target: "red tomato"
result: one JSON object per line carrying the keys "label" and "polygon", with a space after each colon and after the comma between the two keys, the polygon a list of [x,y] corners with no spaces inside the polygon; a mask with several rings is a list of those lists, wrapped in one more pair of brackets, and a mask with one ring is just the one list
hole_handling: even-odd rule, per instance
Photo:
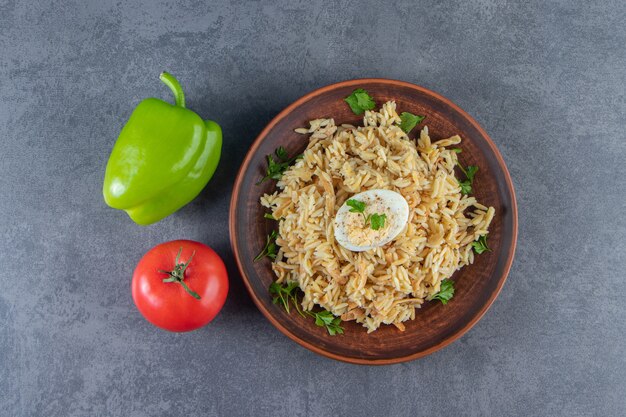
{"label": "red tomato", "polygon": [[176,332],[190,331],[206,325],[219,313],[225,302],[229,286],[226,268],[219,255],[209,247],[201,243],[188,240],[177,240],[159,244],[148,251],[139,262],[134,272],[132,282],[132,297],[141,314],[151,323],[163,329]]}

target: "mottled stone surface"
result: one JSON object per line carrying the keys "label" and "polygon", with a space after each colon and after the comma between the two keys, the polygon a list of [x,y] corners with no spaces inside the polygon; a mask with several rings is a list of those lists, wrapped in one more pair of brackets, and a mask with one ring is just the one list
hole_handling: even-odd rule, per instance
{"label": "mottled stone surface", "polygon": [[[626,98],[626,2],[532,1],[461,0],[453,2],[305,1],[182,1],[50,1],[0,0],[0,393],[0,416],[353,416],[617,416],[626,414],[626,242]],[[251,302],[235,269],[228,239],[227,212],[234,175],[251,141],[278,111],[308,91],[339,80],[369,76],[401,79],[428,87],[452,99],[480,122],[498,145],[511,171],[518,197],[520,233],[516,259],[502,294],[479,324],[458,342],[424,359],[389,367],[354,366],[319,357],[291,342],[268,323]],[[100,193],[106,158],[122,125],[140,99],[149,96],[170,97],[156,77],[164,68],[179,77],[188,94],[188,106],[222,124],[226,142],[218,173],[199,198],[178,213],[147,229],[136,226],[123,213],[106,208]],[[197,239],[211,245],[226,260],[233,285],[223,312],[210,326],[190,334],[168,334],[147,324],[134,308],[129,287],[133,267],[144,252],[156,243],[177,238]]]}

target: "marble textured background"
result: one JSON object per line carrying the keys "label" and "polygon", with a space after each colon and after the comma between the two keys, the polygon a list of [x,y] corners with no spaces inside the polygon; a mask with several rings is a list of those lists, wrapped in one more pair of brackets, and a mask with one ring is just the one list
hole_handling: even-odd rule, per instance
{"label": "marble textured background", "polygon": [[[624,121],[626,110],[626,4],[622,1],[376,1],[48,1],[0,0],[0,387],[0,416],[328,416],[617,416],[626,413],[626,272],[626,140]],[[388,77],[417,83],[449,97],[477,119],[498,145],[512,173],[519,204],[520,235],[516,259],[504,291],[480,323],[458,342],[422,360],[388,367],[353,366],[322,358],[292,343],[269,324],[251,302],[235,269],[228,241],[227,210],[235,172],[252,140],[277,112],[308,91],[333,82],[360,77]],[[197,200],[173,216],[148,228],[136,227],[124,214],[107,208],[101,198],[101,183],[107,156],[122,125],[140,99],[150,96],[170,97],[156,77],[163,68],[178,76],[187,92],[188,106],[221,123],[226,146],[218,173]],[[210,326],[189,334],[168,334],[147,324],[134,308],[129,292],[130,274],[141,255],[154,244],[176,238],[196,239],[213,246],[229,266],[232,288],[223,312]]]}

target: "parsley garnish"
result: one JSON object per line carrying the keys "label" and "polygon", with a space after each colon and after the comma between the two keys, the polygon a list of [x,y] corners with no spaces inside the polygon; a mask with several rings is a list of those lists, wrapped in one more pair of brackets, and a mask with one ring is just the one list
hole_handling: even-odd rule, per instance
{"label": "parsley garnish", "polygon": [[280,147],[276,149],[275,153],[278,157],[278,158],[282,160],[286,160],[289,159],[288,156],[288,154],[284,147],[280,146]]}
{"label": "parsley garnish", "polygon": [[282,304],[285,309],[288,313],[290,312],[289,301],[292,297],[295,301],[295,292],[298,287],[298,282],[293,282],[289,283],[284,287],[277,283],[278,282],[274,282],[269,286],[269,291],[273,296],[273,303],[277,305],[278,303]]}
{"label": "parsley garnish", "polygon": [[465,170],[460,163],[459,167],[465,175],[470,182],[473,183],[474,177],[478,170],[478,166],[468,166]]}
{"label": "parsley garnish", "polygon": [[374,213],[366,216],[365,213],[366,203],[358,200],[350,199],[345,203],[350,207],[349,212],[355,213],[359,213],[363,216],[364,220],[364,224],[367,228],[368,224],[372,229],[377,231],[381,228],[383,228],[386,220],[386,214]]}
{"label": "parsley garnish", "polygon": [[458,161],[457,164],[466,177],[465,181],[457,181],[461,189],[461,194],[467,195],[472,192],[472,186],[475,175],[478,171],[478,166],[469,166],[465,169]]}
{"label": "parsley garnish", "polygon": [[271,220],[278,220],[270,213],[264,213],[264,218]]}
{"label": "parsley garnish", "polygon": [[267,156],[268,165],[266,175],[255,184],[258,185],[269,179],[279,180],[287,169],[291,163],[298,159],[302,158],[302,154],[297,155],[291,158],[289,158],[288,154],[284,147],[282,146],[276,149],[275,154],[279,160],[275,160],[271,154]]}
{"label": "parsley garnish", "polygon": [[367,204],[363,202],[358,200],[351,199],[346,202],[346,204],[350,207],[351,207],[349,211],[355,213],[359,213],[363,214],[365,210]]}
{"label": "parsley garnish", "polygon": [[325,327],[328,332],[331,336],[338,334],[343,334],[344,330],[341,326],[341,318],[333,315],[330,311],[324,310],[319,312],[305,311],[301,309],[297,297],[299,287],[297,282],[291,282],[284,285],[274,282],[269,286],[269,292],[273,295],[272,299],[274,304],[281,304],[289,314],[290,310],[290,301],[301,316],[305,318],[308,316],[315,319],[315,324],[320,327]]}
{"label": "parsley garnish", "polygon": [[448,279],[441,280],[440,290],[439,292],[426,298],[428,301],[436,299],[441,301],[441,303],[445,305],[453,297],[454,293],[454,285],[452,280]]}
{"label": "parsley garnish", "polygon": [[330,311],[324,310],[317,313],[312,313],[312,315],[315,319],[315,324],[320,327],[325,327],[330,335],[333,336],[337,334],[343,334],[344,332],[343,328],[340,326],[341,322],[341,317],[335,317]]}
{"label": "parsley garnish", "polygon": [[278,248],[275,241],[278,235],[278,231],[274,230],[267,237],[265,246],[263,249],[254,259],[255,262],[265,257],[268,257],[275,260],[278,250]]}
{"label": "parsley garnish", "polygon": [[464,195],[469,195],[472,191],[472,189],[471,184],[469,180],[465,180],[467,181],[458,182],[461,189],[461,193]]}
{"label": "parsley garnish", "polygon": [[349,96],[344,99],[348,104],[353,112],[357,115],[363,114],[365,110],[371,110],[375,107],[375,103],[373,99],[366,90],[362,89],[356,89]]}
{"label": "parsley garnish", "polygon": [[450,150],[458,154],[462,152],[462,149],[457,147],[458,148],[453,148]]}
{"label": "parsley garnish", "polygon": [[487,245],[487,236],[485,235],[481,235],[476,241],[472,242],[472,246],[474,250],[477,254],[481,254],[486,251],[491,251],[491,250]]}
{"label": "parsley garnish", "polygon": [[414,115],[414,114],[407,112],[403,112],[400,116],[401,120],[400,127],[404,132],[408,134],[411,130],[425,118],[425,116]]}
{"label": "parsley garnish", "polygon": [[386,220],[386,214],[381,214],[375,213],[370,216],[370,220],[371,228],[374,230],[378,230],[381,228],[383,228]]}

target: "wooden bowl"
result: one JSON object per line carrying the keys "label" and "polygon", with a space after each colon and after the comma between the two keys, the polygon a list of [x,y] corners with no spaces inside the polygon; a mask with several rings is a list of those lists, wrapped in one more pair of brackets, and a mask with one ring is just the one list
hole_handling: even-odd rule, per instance
{"label": "wooden bowl", "polygon": [[[504,162],[494,143],[474,119],[446,98],[424,88],[405,82],[383,79],[361,79],[342,82],[321,88],[304,96],[279,113],[259,135],[248,152],[237,176],[231,201],[229,222],[231,243],[242,278],[254,302],[271,323],[291,339],[310,350],[334,359],[357,364],[390,364],[415,359],[431,353],[447,345],[468,331],[484,314],[500,292],[512,264],[517,236],[517,208],[512,182]],[[373,96],[378,107],[388,100],[396,100],[398,112],[406,111],[426,116],[425,122],[433,140],[458,134],[463,138],[461,160],[466,165],[478,165],[479,171],[473,186],[474,194],[481,203],[495,208],[496,215],[491,225],[488,242],[492,250],[475,257],[475,264],[463,268],[453,276],[456,291],[452,300],[446,305],[436,302],[427,302],[417,311],[415,320],[405,322],[406,330],[402,333],[393,326],[384,325],[369,335],[365,328],[353,321],[343,323],[345,335],[329,336],[324,328],[316,326],[312,319],[303,319],[293,311],[289,314],[280,306],[273,304],[267,288],[275,278],[268,259],[253,263],[254,258],[264,247],[266,236],[276,227],[276,223],[263,218],[264,209],[259,205],[259,198],[263,193],[275,191],[275,181],[267,181],[260,185],[255,184],[266,170],[266,155],[273,153],[277,147],[284,146],[291,155],[302,152],[307,147],[308,137],[293,132],[296,127],[308,127],[308,120],[331,117],[338,123],[362,124],[362,117],[354,115],[343,99],[357,88],[364,88]],[[411,138],[420,130],[414,129]]]}

